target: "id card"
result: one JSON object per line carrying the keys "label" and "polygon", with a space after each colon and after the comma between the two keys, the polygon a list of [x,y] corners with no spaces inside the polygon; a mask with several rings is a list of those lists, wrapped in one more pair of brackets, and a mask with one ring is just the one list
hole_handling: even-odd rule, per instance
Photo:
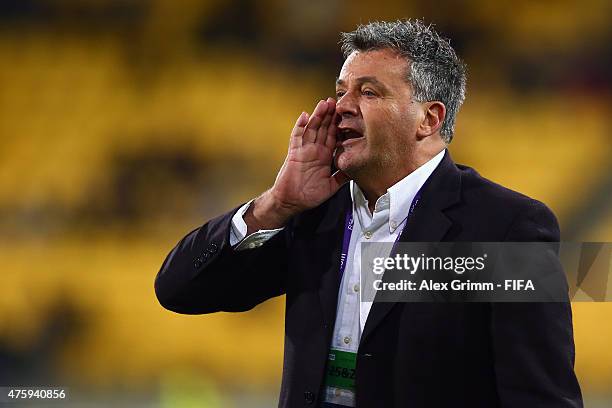
{"label": "id card", "polygon": [[356,353],[343,351],[336,349],[330,348],[328,357],[325,381],[326,386],[328,386],[353,391],[355,390],[356,364]]}

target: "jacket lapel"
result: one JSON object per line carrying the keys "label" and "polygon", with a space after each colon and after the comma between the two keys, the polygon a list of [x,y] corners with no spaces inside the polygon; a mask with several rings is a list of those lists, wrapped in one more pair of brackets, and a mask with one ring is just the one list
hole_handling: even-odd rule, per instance
{"label": "jacket lapel", "polygon": [[[320,280],[319,297],[324,322],[327,326],[330,333],[333,329],[335,321],[340,281],[340,259],[342,242],[344,231],[344,223],[346,213],[351,207],[350,189],[345,185],[338,194],[338,199],[328,207],[322,221],[317,229],[316,237],[323,242],[325,247],[334,249],[331,251],[321,251],[322,256],[331,256],[331,259],[323,260],[324,270]],[[322,260],[313,260],[315,264]]]}
{"label": "jacket lapel", "polygon": [[[444,214],[444,210],[457,203],[460,199],[461,180],[460,173],[447,150],[443,159],[423,186],[421,192],[421,197],[413,213],[410,217],[400,237],[399,242],[441,242],[452,224],[451,220]],[[392,302],[377,302],[375,298],[364,328],[360,343],[361,345],[390,311],[396,303]]]}

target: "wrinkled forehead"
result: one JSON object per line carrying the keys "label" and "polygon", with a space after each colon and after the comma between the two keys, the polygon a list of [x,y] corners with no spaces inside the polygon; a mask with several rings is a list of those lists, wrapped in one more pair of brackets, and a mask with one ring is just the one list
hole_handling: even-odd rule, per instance
{"label": "wrinkled forehead", "polygon": [[348,84],[356,78],[365,77],[374,77],[383,82],[391,84],[399,81],[406,82],[409,67],[407,59],[395,51],[390,49],[379,49],[381,50],[361,51],[355,51],[347,57],[340,71],[338,78],[343,83]]}

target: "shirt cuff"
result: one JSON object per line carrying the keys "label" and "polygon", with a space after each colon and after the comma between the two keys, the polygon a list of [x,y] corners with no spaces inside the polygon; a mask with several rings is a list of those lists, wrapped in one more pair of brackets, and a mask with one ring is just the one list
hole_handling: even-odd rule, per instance
{"label": "shirt cuff", "polygon": [[260,230],[246,236],[248,229],[243,217],[251,204],[254,200],[253,199],[239,208],[232,218],[232,223],[230,231],[230,245],[236,250],[241,250],[257,248],[263,244],[283,229],[283,228],[268,230]]}

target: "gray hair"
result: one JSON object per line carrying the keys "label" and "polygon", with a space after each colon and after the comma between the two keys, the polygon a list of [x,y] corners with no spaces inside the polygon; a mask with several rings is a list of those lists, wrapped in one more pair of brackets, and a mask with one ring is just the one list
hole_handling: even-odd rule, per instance
{"label": "gray hair", "polygon": [[407,78],[413,89],[415,99],[420,102],[429,101],[440,101],[446,106],[446,114],[440,132],[445,143],[450,143],[453,137],[455,117],[465,98],[466,78],[466,66],[459,58],[450,44],[449,40],[442,37],[435,31],[431,25],[425,25],[422,21],[409,19],[390,22],[371,22],[365,25],[359,25],[356,30],[346,33],[341,33],[340,45],[345,58],[355,51],[368,51],[389,48],[397,52],[408,60],[409,68]]}

